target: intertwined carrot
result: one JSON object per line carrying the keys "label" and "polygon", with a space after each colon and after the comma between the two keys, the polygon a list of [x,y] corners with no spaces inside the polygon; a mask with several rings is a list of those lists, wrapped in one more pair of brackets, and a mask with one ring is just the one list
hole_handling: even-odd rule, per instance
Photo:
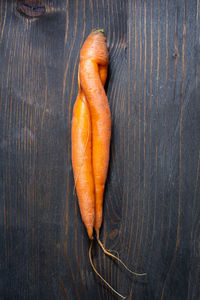
{"label": "intertwined carrot", "polygon": [[104,34],[100,31],[93,31],[86,40],[81,50],[79,68],[79,81],[80,87],[77,99],[74,107],[72,123],[72,161],[76,188],[78,196],[82,219],[86,227],[90,240],[92,237],[94,227],[98,237],[102,222],[103,200],[104,189],[106,180],[109,160],[109,154],[111,131],[111,116],[107,97],[104,88],[107,75],[108,55]]}
{"label": "intertwined carrot", "polygon": [[117,260],[130,272],[137,275],[145,275],[133,272],[127,268],[125,264],[117,257],[105,249],[99,238],[99,232],[102,224],[103,208],[103,197],[109,162],[109,155],[111,132],[111,115],[107,97],[104,88],[107,76],[108,60],[108,53],[104,34],[102,30],[96,30],[91,33],[86,40],[81,50],[80,57],[78,77],[78,81],[79,89],[77,98],[73,109],[72,128],[72,162],[76,188],[82,219],[87,230],[88,235],[91,241],[89,252],[89,257],[91,265],[96,273],[110,289],[123,299],[126,299],[109,285],[96,270],[92,261],[91,252],[93,240],[93,230],[95,230],[97,240],[104,253]]}

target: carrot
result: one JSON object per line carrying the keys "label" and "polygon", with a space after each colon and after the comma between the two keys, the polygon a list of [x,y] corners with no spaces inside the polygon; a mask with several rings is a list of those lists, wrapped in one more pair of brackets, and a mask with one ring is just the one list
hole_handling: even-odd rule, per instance
{"label": "carrot", "polygon": [[86,40],[81,50],[78,75],[78,80],[79,92],[73,109],[72,128],[72,162],[76,188],[79,204],[82,219],[87,231],[91,244],[89,250],[89,257],[91,265],[96,274],[119,296],[123,299],[125,298],[111,287],[96,270],[93,263],[91,254],[93,235],[93,229],[95,230],[97,241],[100,246],[106,255],[118,260],[127,270],[135,274],[140,275],[129,270],[121,260],[105,249],[99,238],[99,232],[102,224],[103,210],[103,198],[108,168],[110,147],[111,129],[111,115],[107,97],[104,88],[107,76],[108,62],[108,51],[106,45],[105,37],[101,29],[92,32]]}
{"label": "carrot", "polygon": [[[80,57],[79,71],[80,79],[80,84],[87,99],[90,108],[92,128],[92,160],[95,189],[95,203],[96,207],[95,212],[95,223],[94,227],[98,237],[99,232],[102,222],[103,198],[104,190],[107,174],[109,159],[109,155],[111,131],[111,116],[107,97],[103,85],[106,81],[108,60],[108,53],[105,40],[105,37],[103,33],[99,31],[93,31],[86,40],[81,50]],[[102,79],[101,80],[100,73],[101,72]]]}
{"label": "carrot", "polygon": [[93,226],[98,236],[102,222],[103,200],[104,188],[107,174],[109,159],[110,138],[111,134],[111,118],[108,100],[103,87],[106,81],[108,61],[108,53],[105,41],[105,37],[103,33],[99,31],[93,31],[86,40],[83,46],[80,54],[79,73],[78,79],[79,89],[79,93],[74,107],[72,123],[72,162],[75,180],[75,184],[78,196],[81,215],[90,239],[92,238]]}
{"label": "carrot", "polygon": [[82,92],[79,92],[75,103],[73,111],[72,128],[71,132],[72,144],[72,162],[75,180],[76,187],[82,219],[84,223],[88,233],[89,238],[92,240],[95,215],[95,208],[94,187],[93,172],[92,168],[91,137],[91,124],[89,108],[84,95]]}

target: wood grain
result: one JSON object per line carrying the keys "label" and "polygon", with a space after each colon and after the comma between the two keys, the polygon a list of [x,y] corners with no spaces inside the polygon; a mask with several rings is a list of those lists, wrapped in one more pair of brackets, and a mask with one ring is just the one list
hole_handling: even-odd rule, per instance
{"label": "wood grain", "polygon": [[[110,163],[104,203],[104,220],[101,232],[101,238],[106,247],[118,251],[120,256],[132,269],[149,274],[146,279],[132,277],[95,247],[93,253],[94,263],[105,279],[129,299],[152,300],[198,300],[200,293],[200,207],[199,203],[200,191],[200,107],[199,103],[200,91],[199,69],[200,57],[200,13],[199,0],[165,0],[129,0],[125,1],[97,0],[16,1],[0,0],[0,146],[1,150],[0,169],[1,178],[0,187],[1,200],[0,205],[0,299],[71,299],[117,299],[98,279],[89,265],[88,253],[89,243],[80,215],[76,197],[73,193],[74,184],[71,161],[71,143],[70,138],[72,109],[77,95],[77,71],[80,49],[87,35],[95,28],[104,28],[110,56],[109,72],[106,87],[112,113],[112,134]],[[25,4],[25,14],[21,14],[17,8],[20,2]]]}

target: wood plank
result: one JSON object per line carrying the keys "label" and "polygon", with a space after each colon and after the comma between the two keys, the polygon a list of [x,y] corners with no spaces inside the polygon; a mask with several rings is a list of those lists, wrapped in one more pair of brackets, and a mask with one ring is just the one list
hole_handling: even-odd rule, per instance
{"label": "wood plank", "polygon": [[122,218],[124,222],[122,236],[127,232],[131,232],[132,239],[124,239],[128,250],[129,259],[134,261],[137,266],[142,266],[148,272],[148,280],[146,294],[138,281],[132,287],[131,297],[135,299],[198,299],[199,273],[198,267],[193,264],[193,271],[191,271],[191,261],[199,261],[199,256],[192,248],[192,244],[196,243],[192,232],[196,222],[193,209],[199,213],[199,205],[195,202],[199,169],[198,165],[200,144],[199,129],[199,107],[198,103],[199,91],[198,66],[196,62],[197,54],[195,49],[199,47],[199,37],[197,33],[199,8],[198,1],[129,1],[129,51],[130,81],[129,85],[131,118],[128,133],[128,144],[131,159],[128,159],[130,171],[129,180],[127,184],[127,208]]}
{"label": "wood plank", "polygon": [[[104,220],[101,232],[101,239],[107,248],[116,250],[131,269],[149,273],[146,279],[129,276],[125,270],[107,257],[95,246],[93,254],[96,267],[107,281],[115,288],[130,299],[195,300],[199,299],[200,276],[199,225],[200,130],[199,120],[200,114],[199,98],[200,92],[199,70],[200,52],[199,38],[200,20],[199,0],[152,1],[134,0],[122,1],[98,0],[55,0],[40,1],[32,0],[16,1],[0,0],[0,146],[1,150],[0,169],[1,178],[0,187],[0,226],[1,230],[0,255],[0,299],[117,299],[98,279],[89,265],[88,253],[89,243],[80,215],[76,197],[73,193],[74,185],[71,161],[71,146],[70,135],[72,111],[77,92],[77,71],[80,49],[87,35],[95,28],[105,28],[110,59],[108,79],[106,87],[112,113],[112,136],[110,165],[105,195]],[[26,7],[22,14],[16,8],[24,3]],[[33,13],[42,15],[33,18]],[[30,9],[37,6],[42,8]]]}
{"label": "wood plank", "polygon": [[[83,42],[92,29],[104,27],[106,33],[111,61],[107,88],[112,110],[122,96],[124,100],[121,104],[125,103],[125,87],[120,79],[124,73],[120,74],[123,64],[119,65],[118,61],[123,57],[126,45],[126,22],[127,4],[119,1],[113,4],[109,1],[79,1],[45,1],[46,14],[39,18],[27,19],[16,11],[16,2],[6,1],[1,1],[1,13],[2,17],[1,30],[1,111],[2,153],[1,168],[3,179],[1,189],[3,196],[1,203],[1,219],[4,226],[2,240],[1,255],[3,278],[1,294],[7,299],[65,299],[65,295],[70,299],[92,299],[97,292],[99,299],[111,296],[110,292],[104,288],[91,269],[88,258],[88,239],[81,221],[76,198],[73,194],[74,181],[72,173],[70,147],[71,114],[77,91],[77,69],[80,49]],[[95,256],[95,261],[104,277],[111,281],[118,275],[112,271],[117,269],[111,261],[102,258],[98,251],[99,257]],[[110,234],[113,229],[109,225],[111,221],[115,221],[116,217],[111,215],[111,220],[107,222]],[[119,83],[115,85],[117,74]],[[116,223],[120,226],[119,217]]]}

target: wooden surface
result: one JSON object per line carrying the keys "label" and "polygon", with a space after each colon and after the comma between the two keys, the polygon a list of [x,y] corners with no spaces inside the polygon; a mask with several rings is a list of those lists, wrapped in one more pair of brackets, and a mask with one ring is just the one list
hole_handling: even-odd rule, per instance
{"label": "wooden surface", "polygon": [[101,232],[101,238],[107,248],[117,250],[120,256],[132,269],[148,273],[146,279],[132,277],[95,247],[93,252],[94,262],[97,268],[109,283],[129,299],[140,300],[196,300],[200,299],[200,138],[200,15],[199,0],[128,1],[94,0],[52,0],[40,2],[37,7],[33,0],[24,1],[26,5],[17,1],[0,0],[0,147],[1,151],[0,168],[1,177],[0,190],[0,299],[10,300],[17,299],[71,299],[117,299],[98,279],[89,265],[88,253],[89,243],[80,215],[76,197],[73,193],[74,184],[72,171],[70,134],[72,110],[77,92],[77,69],[81,44],[93,28],[105,28],[110,57],[109,74],[106,88],[112,113],[112,136],[110,164],[104,203],[104,220]]}

